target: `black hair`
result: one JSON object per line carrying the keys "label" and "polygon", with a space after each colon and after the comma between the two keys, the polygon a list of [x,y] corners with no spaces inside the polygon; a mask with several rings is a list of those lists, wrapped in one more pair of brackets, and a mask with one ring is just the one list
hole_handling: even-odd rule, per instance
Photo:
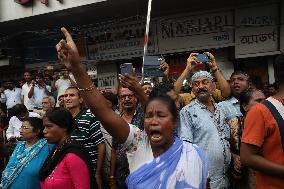
{"label": "black hair", "polygon": [[27,117],[29,118],[25,118],[21,121],[25,121],[29,122],[32,127],[32,131],[34,132],[39,131],[39,133],[38,138],[42,138],[44,137],[43,133],[44,127],[43,128],[43,123],[42,119],[35,117]]}
{"label": "black hair", "polygon": [[231,74],[230,79],[235,75],[244,75],[249,83],[250,81],[251,83],[251,79],[249,75],[245,72],[241,70],[237,70],[235,71]]}
{"label": "black hair", "polygon": [[11,79],[9,79],[5,82],[7,83],[7,82],[11,83],[15,85],[16,81],[15,83],[15,80]]}
{"label": "black hair", "polygon": [[16,105],[12,107],[12,111],[14,116],[18,117],[25,113],[28,113],[28,111],[25,105],[23,104],[16,104]]}
{"label": "black hair", "polygon": [[45,117],[48,118],[49,121],[57,125],[62,128],[67,129],[67,131],[69,134],[77,128],[75,121],[72,116],[70,112],[64,108],[55,108],[51,110],[47,112],[46,111]]}
{"label": "black hair", "polygon": [[252,94],[257,91],[263,92],[259,89],[253,88],[249,88],[241,92],[239,98],[241,112],[244,116],[246,114],[245,109],[244,111],[243,105],[248,105],[252,97]]}
{"label": "black hair", "polygon": [[36,74],[36,77],[38,77],[42,79],[44,78],[43,74],[39,72],[39,73]]}
{"label": "black hair", "polygon": [[117,95],[116,95],[111,92],[103,92],[102,94],[105,98],[111,102],[113,107],[117,106],[118,102],[118,100]]}
{"label": "black hair", "polygon": [[162,82],[164,83],[160,83],[154,86],[154,87],[150,93],[149,98],[151,98],[159,96],[165,96],[167,92],[171,92],[169,91],[174,90],[174,87],[172,83],[166,82]]}
{"label": "black hair", "polygon": [[145,107],[146,107],[146,109],[150,102],[151,102],[155,100],[163,102],[165,104],[172,115],[173,118],[175,122],[178,122],[179,118],[179,114],[175,103],[168,95],[164,94],[164,95],[155,96],[149,97],[149,99]]}
{"label": "black hair", "polygon": [[[72,86],[71,86],[66,89],[65,90],[65,91],[73,89],[77,90],[78,96],[81,97],[80,91],[79,91],[78,87]],[[63,95],[64,95],[64,94],[63,93]]]}
{"label": "black hair", "polygon": [[147,82],[145,82],[141,84],[142,88],[144,85],[151,85],[152,87],[151,83]]}

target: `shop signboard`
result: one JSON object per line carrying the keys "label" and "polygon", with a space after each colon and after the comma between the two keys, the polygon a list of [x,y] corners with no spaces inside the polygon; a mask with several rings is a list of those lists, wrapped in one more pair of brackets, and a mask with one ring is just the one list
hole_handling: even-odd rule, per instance
{"label": "shop signboard", "polygon": [[106,64],[101,64],[97,65],[97,74],[98,84],[98,88],[102,90],[111,89],[115,90],[117,88],[118,84],[117,80],[118,80],[117,74],[117,70],[116,65],[115,63],[104,63]]}
{"label": "shop signboard", "polygon": [[165,54],[163,53],[181,52],[185,51],[203,49],[225,47],[229,46],[233,46],[234,35],[232,26],[233,24],[233,11],[217,11],[219,12],[201,13],[194,15],[178,15],[165,18],[161,18],[157,19],[157,40],[159,53]]}
{"label": "shop signboard", "polygon": [[279,40],[280,40],[279,33],[279,25],[280,21],[279,4],[268,4],[270,5],[265,5],[242,8],[238,8],[236,11],[236,17],[235,48],[235,54],[236,58],[241,58],[261,56],[271,55],[280,53]]}
{"label": "shop signboard", "polygon": [[[89,59],[94,60],[105,60],[128,59],[134,57],[142,57],[143,53],[143,49],[145,28],[145,19],[140,19],[135,21],[121,22],[116,23],[114,22],[107,24],[100,24],[103,26],[93,28],[86,31],[87,40],[88,54]],[[154,28],[156,27],[150,27],[150,31],[148,47],[148,54],[154,54],[156,49],[155,41],[153,35],[155,33]],[[150,26],[154,26],[153,22]]]}
{"label": "shop signboard", "polygon": [[115,72],[111,72],[113,73],[102,73],[98,74],[98,88],[101,89],[114,89],[117,85],[117,73]]}

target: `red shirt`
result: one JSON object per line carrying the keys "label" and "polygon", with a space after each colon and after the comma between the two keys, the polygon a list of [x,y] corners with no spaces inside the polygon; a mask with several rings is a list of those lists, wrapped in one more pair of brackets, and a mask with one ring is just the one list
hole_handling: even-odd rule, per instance
{"label": "red shirt", "polygon": [[[282,146],[281,138],[278,125],[276,121],[269,110],[264,104],[259,104],[251,108],[246,117],[244,129],[242,137],[242,142],[245,143],[257,146],[260,148],[260,154],[266,159],[280,165],[284,166],[284,158]],[[256,185],[258,189],[277,189],[284,188],[284,179],[279,178],[266,175],[260,172],[256,172]],[[278,100],[283,103],[283,100]]]}

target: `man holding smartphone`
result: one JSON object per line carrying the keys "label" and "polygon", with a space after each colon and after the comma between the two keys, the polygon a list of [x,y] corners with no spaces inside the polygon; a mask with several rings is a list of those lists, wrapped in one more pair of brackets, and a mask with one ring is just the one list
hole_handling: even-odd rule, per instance
{"label": "man holding smartphone", "polygon": [[[194,71],[198,68],[204,67],[203,68],[207,67],[211,70],[210,71],[214,76],[216,80],[216,83],[214,82],[215,86],[215,90],[214,90],[212,95],[214,99],[214,100],[218,102],[223,100],[231,95],[231,91],[229,83],[227,81],[218,67],[215,57],[209,52],[205,52],[204,55],[208,56],[209,62],[200,62],[198,59],[198,53],[191,53],[187,60],[187,64],[186,67],[183,72],[177,80],[174,85],[176,92],[179,93],[182,87],[184,81],[188,75],[190,73]],[[180,94],[181,98],[181,99],[185,105],[190,103],[190,101],[194,99],[195,97],[196,96],[192,93],[183,93],[185,94]],[[217,82],[220,89],[216,89],[216,84]]]}
{"label": "man holding smartphone", "polygon": [[206,71],[198,71],[191,77],[192,91],[196,97],[196,98],[180,110],[180,127],[178,127],[178,134],[181,139],[196,144],[205,150],[208,156],[208,167],[210,183],[210,187],[213,189],[227,189],[229,185],[227,172],[229,168],[231,157],[229,140],[230,134],[230,129],[226,122],[226,117],[220,106],[211,99],[215,88],[214,79],[210,73]]}
{"label": "man holding smartphone", "polygon": [[32,111],[34,107],[34,100],[33,98],[29,98],[28,95],[30,90],[32,86],[32,75],[29,71],[25,71],[27,72],[24,72],[24,80],[26,81],[22,87],[22,89],[21,94],[23,103],[27,108],[30,111]]}
{"label": "man holding smartphone", "polygon": [[36,80],[34,81],[32,81],[32,85],[30,90],[28,94],[28,98],[33,98],[34,102],[34,109],[42,110],[42,102],[43,98],[48,96],[51,95],[51,87],[45,84],[45,82],[42,74],[37,74],[36,76]]}

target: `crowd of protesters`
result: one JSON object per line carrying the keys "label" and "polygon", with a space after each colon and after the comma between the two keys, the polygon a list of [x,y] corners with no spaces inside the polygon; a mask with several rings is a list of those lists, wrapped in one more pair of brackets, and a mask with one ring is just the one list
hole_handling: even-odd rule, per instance
{"label": "crowd of protesters", "polygon": [[[199,62],[196,53],[191,53],[186,62],[186,68],[176,81],[171,80],[168,75],[170,67],[165,60],[161,60],[161,69],[165,75],[163,81],[154,85],[150,83],[140,83],[135,73],[128,75],[119,75],[119,84],[117,92],[100,91],[87,74],[79,56],[76,46],[67,30],[62,28],[65,38],[56,45],[58,57],[66,67],[61,73],[61,77],[56,73],[35,73],[25,72],[23,76],[25,81],[18,88],[12,80],[1,85],[0,135],[1,169],[2,173],[0,188],[7,189],[51,189],[88,189],[92,188],[107,189],[181,189],[185,188],[212,189],[269,189],[284,188],[284,63],[275,65],[278,86],[270,85],[263,91],[254,87],[248,74],[242,71],[235,71],[227,82],[220,70],[213,54],[204,51],[209,60],[205,63]],[[183,91],[184,79],[189,79],[187,90]]]}

